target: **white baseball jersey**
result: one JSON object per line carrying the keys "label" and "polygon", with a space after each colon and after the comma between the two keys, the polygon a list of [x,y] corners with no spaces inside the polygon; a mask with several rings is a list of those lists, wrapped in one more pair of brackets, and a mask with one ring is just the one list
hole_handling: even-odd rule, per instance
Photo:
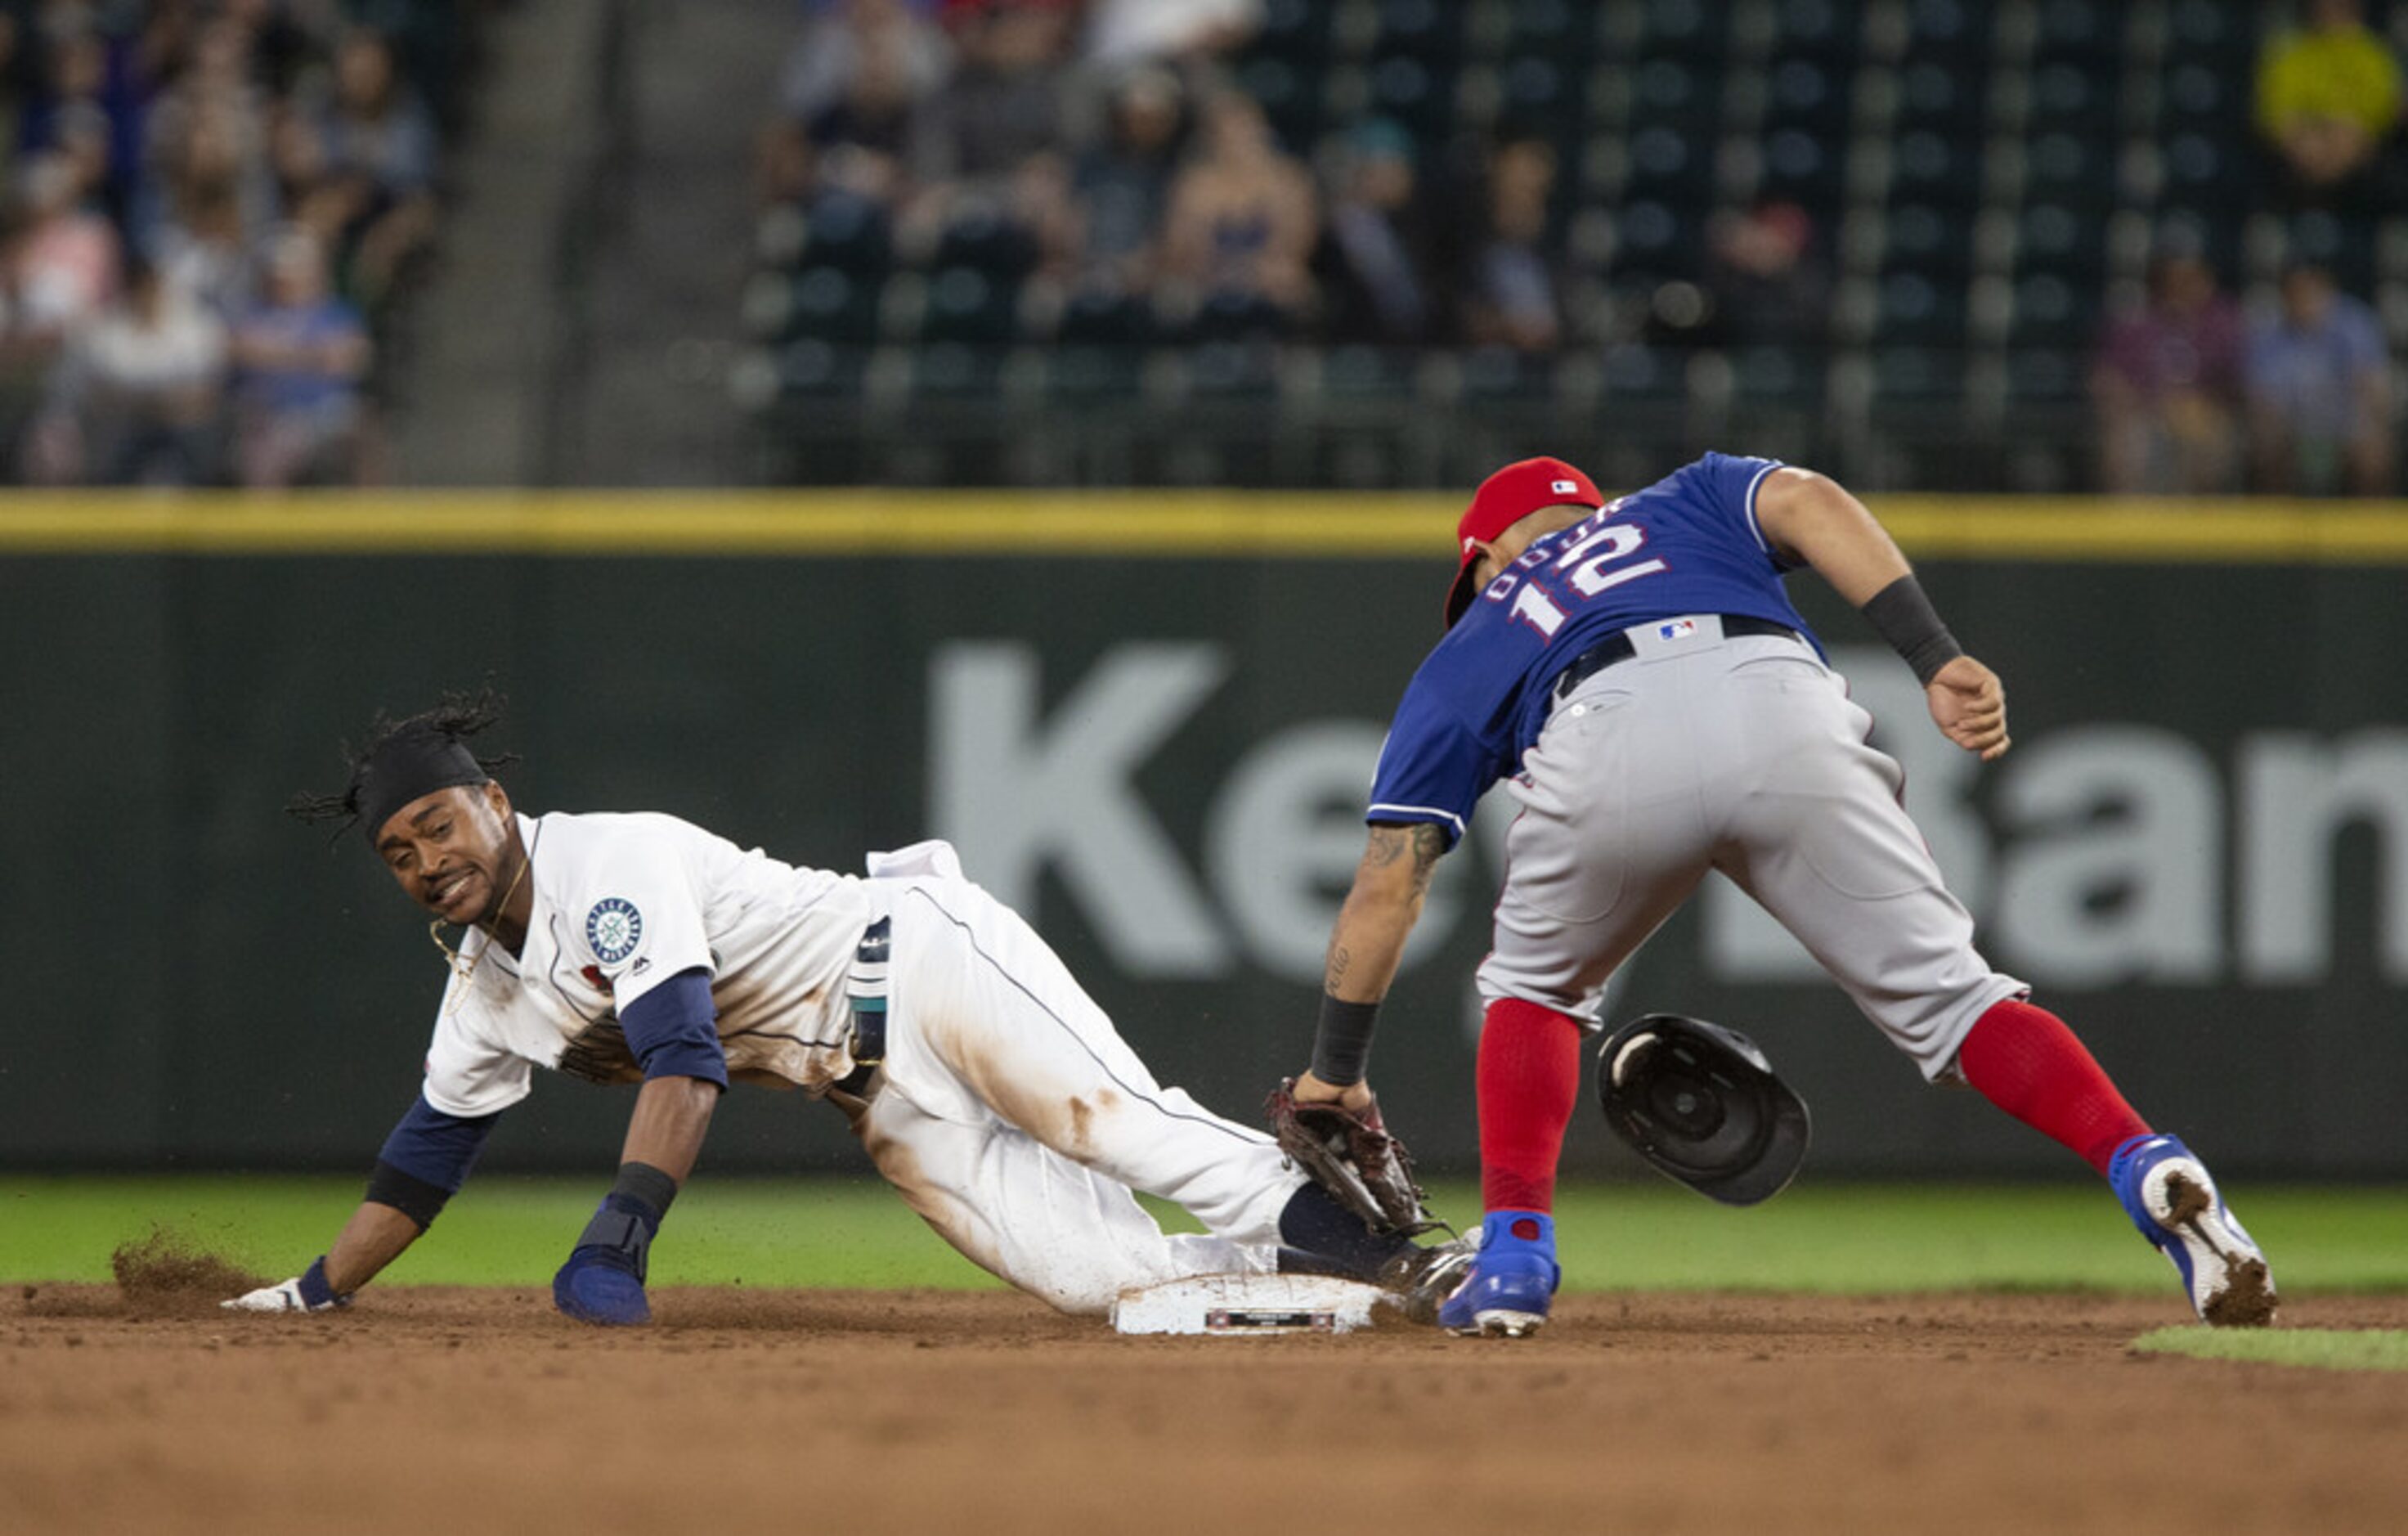
{"label": "white baseball jersey", "polygon": [[700,967],[709,973],[730,1078],[816,1089],[850,1072],[850,1016],[843,982],[866,925],[876,916],[867,881],[787,865],[664,813],[550,814],[519,818],[534,903],[522,953],[514,957],[472,928],[443,999],[426,1065],[425,1098],[435,1108],[464,1118],[491,1114],[525,1098],[537,1064],[600,1082],[639,1082],[642,1074],[616,1023],[616,1012],[680,971]]}
{"label": "white baseball jersey", "polygon": [[[615,1012],[681,969],[708,969],[730,1076],[823,1091],[853,1070],[847,981],[868,923],[891,920],[884,1065],[853,1126],[880,1171],[940,1235],[977,1264],[1068,1312],[1104,1312],[1123,1290],[1199,1274],[1274,1270],[1282,1210],[1304,1182],[1267,1135],[1214,1115],[1180,1089],[1161,1086],[1034,929],[962,874],[954,851],[939,841],[871,857],[868,879],[788,866],[666,814],[550,814],[520,820],[535,901],[525,941],[515,958],[472,929],[438,1016],[424,1087],[429,1104],[454,1116],[490,1115],[526,1096],[536,1064],[606,1082],[641,1081]],[[1177,1201],[1210,1227],[1211,1235],[1165,1235],[1131,1190]]]}

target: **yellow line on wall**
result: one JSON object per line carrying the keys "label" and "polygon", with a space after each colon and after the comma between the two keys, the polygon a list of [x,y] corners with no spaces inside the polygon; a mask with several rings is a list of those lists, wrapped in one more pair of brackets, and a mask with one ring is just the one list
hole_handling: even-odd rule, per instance
{"label": "yellow line on wall", "polygon": [[[1090,557],[1391,557],[1446,562],[1461,498],[1437,495],[869,492],[403,492],[264,498],[229,494],[0,493],[0,554],[523,554],[562,556],[868,555],[877,553]],[[2272,501],[2119,502],[2098,498],[1874,497],[1873,506],[1911,553],[1925,560],[2408,565],[2408,504]]]}

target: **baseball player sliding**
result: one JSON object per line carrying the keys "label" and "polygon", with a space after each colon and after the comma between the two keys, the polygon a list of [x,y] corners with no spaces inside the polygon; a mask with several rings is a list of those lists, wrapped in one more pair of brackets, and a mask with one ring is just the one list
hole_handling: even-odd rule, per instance
{"label": "baseball player sliding", "polygon": [[1562,1139],[1581,1087],[1582,1048],[1610,975],[1715,869],[1778,918],[1930,1081],[1957,1080],[2078,1155],[2107,1178],[2139,1230],[2172,1260],[2200,1317],[2216,1326],[2270,1323],[2277,1301],[2266,1263],[2200,1162],[2177,1138],[2152,1132],[2063,1021],[2031,1003],[2025,983],[1991,969],[1899,800],[1899,767],[1866,743],[1870,725],[1786,596],[1784,575],[1808,566],[1860,611],[1925,683],[1932,720],[1954,743],[1990,761],[2010,747],[2000,681],[1951,637],[1893,541],[1859,500],[1828,478],[1767,460],[1713,454],[1610,504],[1577,467],[1549,457],[1514,463],[1483,482],[1458,525],[1458,570],[1443,610],[1447,631],[1406,688],[1376,771],[1367,849],[1332,934],[1312,1064],[1293,1088],[1297,1102],[1369,1106],[1366,1064],[1375,1019],[1437,860],[1459,839],[1481,794],[1503,778],[1518,806],[1490,954],[1477,974],[1485,1012],[1476,1072],[1485,1215],[1473,1270],[1442,1303],[1440,1321],[1456,1332],[1520,1336],[1543,1325],[1559,1275],[1550,1213]]}
{"label": "baseball player sliding", "polygon": [[[595,1325],[645,1323],[648,1250],[696,1158],[721,1092],[738,1079],[797,1088],[843,1107],[878,1170],[930,1226],[973,1262],[1068,1313],[1104,1312],[1123,1290],[1197,1275],[1300,1270],[1384,1281],[1402,1292],[1460,1275],[1468,1256],[1376,1234],[1286,1162],[1270,1138],[1210,1113],[1181,1090],[1161,1086],[1032,928],[964,877],[951,847],[937,841],[871,857],[868,879],[791,867],[665,814],[521,814],[466,742],[498,717],[490,695],[376,727],[342,795],[297,799],[296,814],[356,822],[401,890],[428,911],[450,969],[419,1095],[384,1143],[362,1202],[328,1250],[298,1276],[225,1303],[251,1311],[317,1311],[342,1304],[423,1233],[463,1182],[500,1113],[530,1093],[532,1069],[548,1066],[594,1082],[639,1084],[615,1182],[553,1280],[559,1310]],[[1171,1199],[1200,1218],[1211,1235],[1165,1235],[1130,1192]]]}

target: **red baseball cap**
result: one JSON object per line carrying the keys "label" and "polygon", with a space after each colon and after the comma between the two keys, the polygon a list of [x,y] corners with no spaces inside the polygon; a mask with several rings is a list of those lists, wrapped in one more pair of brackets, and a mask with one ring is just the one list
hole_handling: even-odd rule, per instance
{"label": "red baseball cap", "polygon": [[1542,456],[1518,461],[1493,473],[1479,487],[1457,525],[1459,569],[1446,599],[1445,626],[1452,628],[1475,596],[1471,582],[1472,567],[1480,553],[1476,544],[1492,540],[1512,524],[1536,510],[1554,506],[1575,505],[1595,509],[1606,504],[1590,479],[1581,470],[1559,459]]}

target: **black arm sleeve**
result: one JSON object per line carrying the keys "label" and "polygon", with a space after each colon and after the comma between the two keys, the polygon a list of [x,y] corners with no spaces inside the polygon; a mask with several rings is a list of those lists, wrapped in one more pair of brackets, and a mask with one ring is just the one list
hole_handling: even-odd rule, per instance
{"label": "black arm sleeve", "polygon": [[1334,1086],[1349,1086],[1364,1080],[1379,1003],[1343,1001],[1324,992],[1311,1068],[1313,1077]]}
{"label": "black arm sleeve", "polygon": [[416,1223],[422,1231],[429,1227],[452,1193],[418,1178],[380,1158],[375,1165],[364,1197],[366,1200],[395,1209]]}
{"label": "black arm sleeve", "polygon": [[1888,584],[1863,605],[1860,610],[1882,639],[1909,664],[1919,682],[1927,685],[1945,664],[1965,653],[1942,622],[1912,572]]}
{"label": "black arm sleeve", "polygon": [[381,1149],[365,1198],[403,1212],[424,1229],[461,1185],[500,1114],[464,1118],[436,1109],[421,1096],[392,1131]]}

